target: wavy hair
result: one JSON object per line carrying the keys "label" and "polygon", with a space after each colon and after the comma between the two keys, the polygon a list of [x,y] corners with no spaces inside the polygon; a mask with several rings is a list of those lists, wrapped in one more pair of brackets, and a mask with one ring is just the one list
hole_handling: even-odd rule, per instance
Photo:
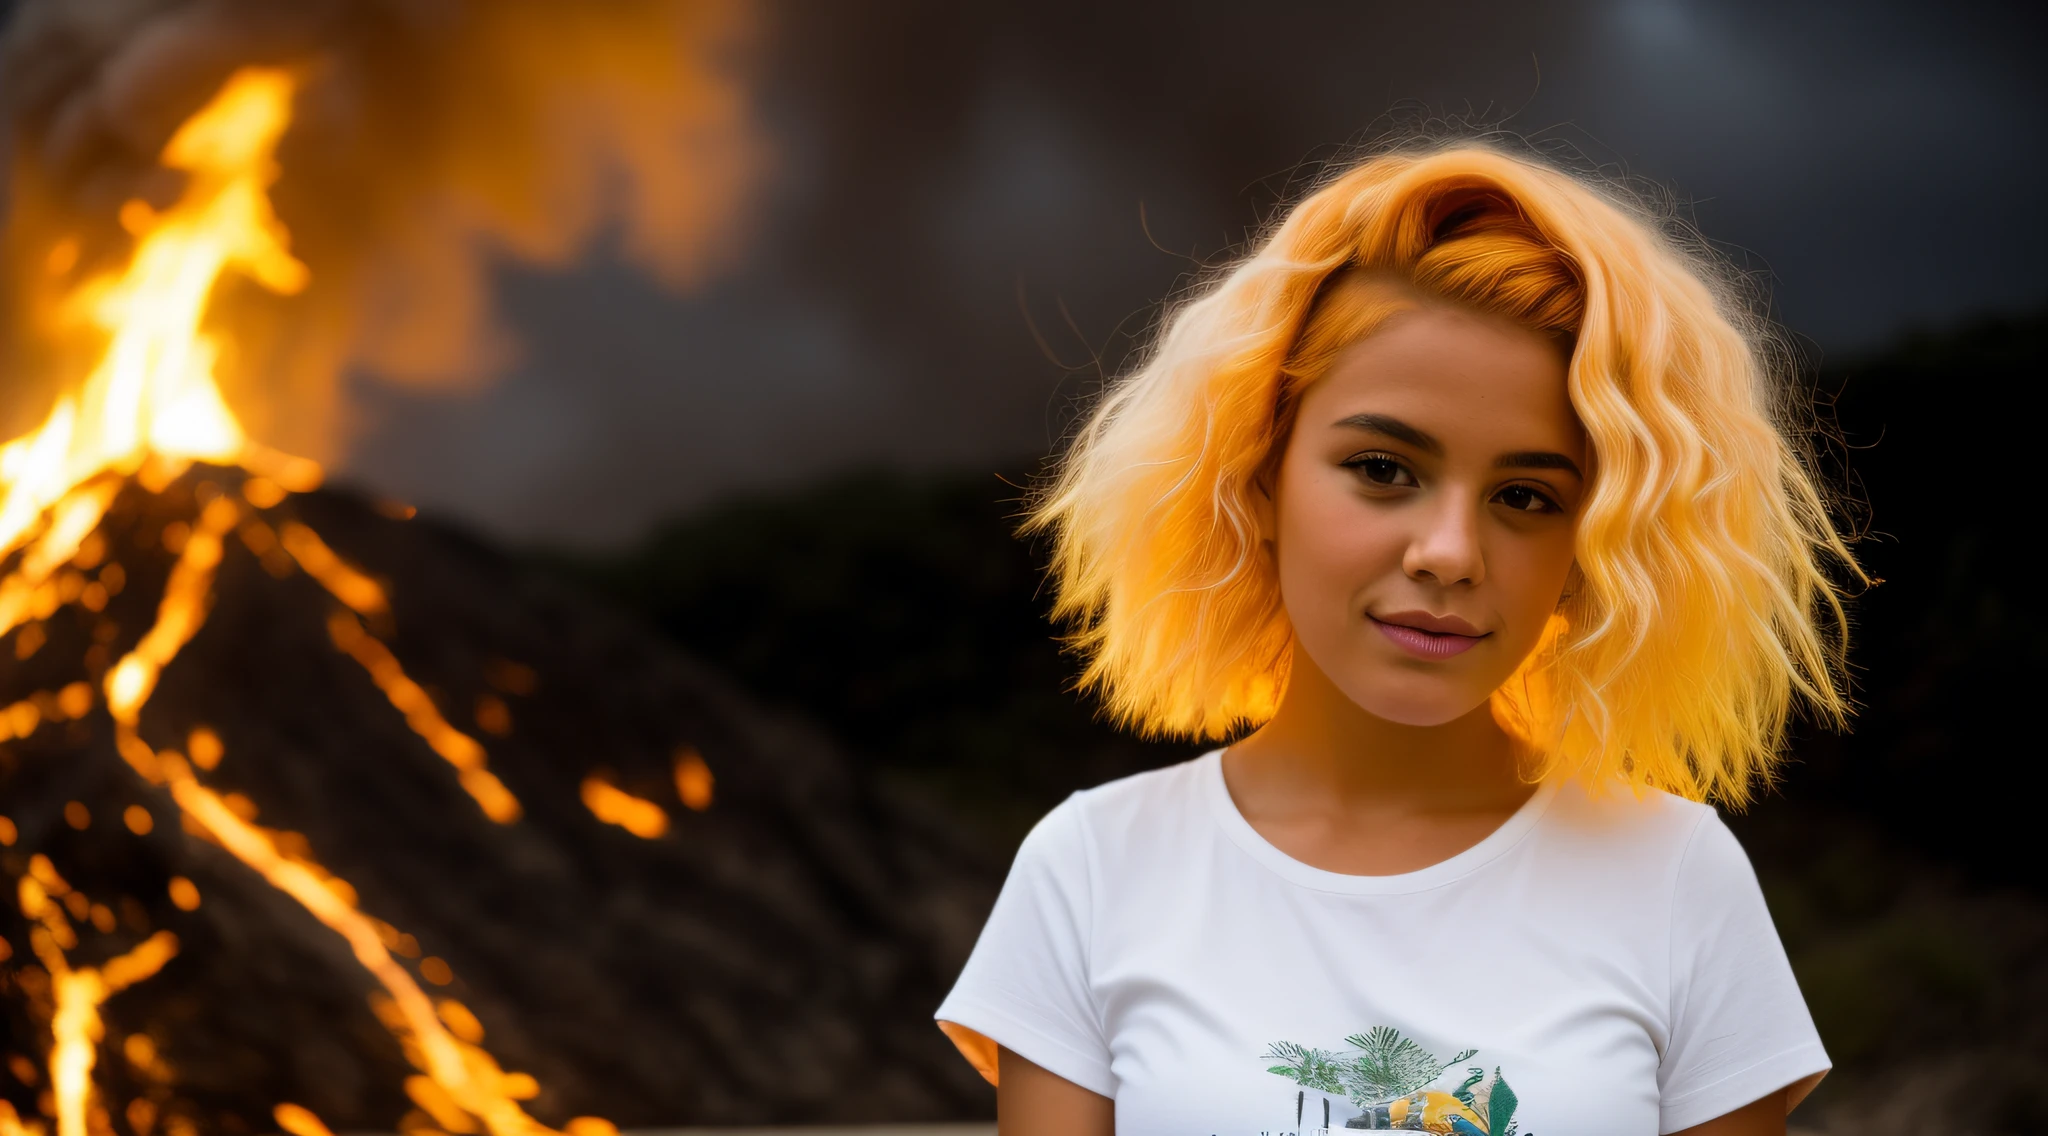
{"label": "wavy hair", "polygon": [[1372,157],[1332,178],[1286,213],[1249,255],[1171,311],[1148,357],[1105,392],[1032,502],[1023,530],[1051,532],[1054,617],[1072,624],[1068,641],[1087,660],[1079,685],[1101,696],[1112,719],[1149,735],[1223,739],[1271,717],[1285,688],[1293,641],[1271,557],[1261,551],[1252,496],[1291,429],[1293,406],[1340,352],[1405,305],[1441,301],[1496,314],[1557,339],[1569,354],[1568,393],[1594,450],[1591,485],[1575,530],[1579,586],[1564,599],[1534,652],[1493,696],[1494,715],[1538,755],[1530,775],[1613,779],[1738,806],[1772,776],[1795,699],[1836,727],[1847,718],[1845,580],[1868,582],[1832,521],[1805,444],[1809,430],[1775,341],[1713,259],[1670,238],[1648,210],[1535,161],[1469,143]]}

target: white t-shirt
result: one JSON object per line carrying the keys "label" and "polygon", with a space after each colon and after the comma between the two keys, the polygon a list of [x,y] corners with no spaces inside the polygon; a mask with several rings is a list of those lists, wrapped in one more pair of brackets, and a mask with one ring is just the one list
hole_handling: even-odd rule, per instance
{"label": "white t-shirt", "polygon": [[1071,795],[1028,835],[974,951],[936,1017],[991,1081],[994,1043],[1114,1102],[1118,1136],[1270,1136],[1372,1127],[1487,1136],[1645,1136],[1699,1125],[1788,1085],[1801,1097],[1830,1068],[1745,853],[1712,809],[1660,793],[1591,795],[1576,783],[1544,784],[1503,826],[1471,848],[1420,871],[1388,876],[1341,875],[1297,862],[1259,836],[1228,796],[1217,752]]}

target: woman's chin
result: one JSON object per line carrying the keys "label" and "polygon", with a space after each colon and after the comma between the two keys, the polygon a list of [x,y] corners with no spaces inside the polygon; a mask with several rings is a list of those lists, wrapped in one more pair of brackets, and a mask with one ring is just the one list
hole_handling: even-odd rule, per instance
{"label": "woman's chin", "polygon": [[1474,696],[1462,687],[1452,690],[1440,687],[1419,689],[1412,679],[1408,683],[1372,683],[1365,689],[1346,690],[1346,694],[1359,708],[1380,719],[1401,725],[1420,728],[1441,726],[1464,717],[1488,702],[1488,695]]}

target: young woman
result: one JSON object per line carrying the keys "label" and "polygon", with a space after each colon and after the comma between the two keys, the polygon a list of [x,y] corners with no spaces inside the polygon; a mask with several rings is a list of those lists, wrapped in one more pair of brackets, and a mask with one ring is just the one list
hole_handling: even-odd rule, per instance
{"label": "young woman", "polygon": [[1844,719],[1842,579],[1862,578],[1816,491],[1761,328],[1704,261],[1675,247],[1643,213],[1552,169],[1479,146],[1373,157],[1329,182],[1286,215],[1257,251],[1172,315],[1150,359],[1111,390],[1073,442],[1031,523],[1054,533],[1058,614],[1076,620],[1086,678],[1120,720],[1148,732],[1238,740],[1192,761],[1074,794],[1035,827],[938,1022],[997,1088],[1002,1136],[1241,1136],[1370,1128],[1500,1136],[1784,1133],[1785,1115],[1829,1068],[1745,855],[1707,801],[1740,805],[1772,772],[1792,702]]}

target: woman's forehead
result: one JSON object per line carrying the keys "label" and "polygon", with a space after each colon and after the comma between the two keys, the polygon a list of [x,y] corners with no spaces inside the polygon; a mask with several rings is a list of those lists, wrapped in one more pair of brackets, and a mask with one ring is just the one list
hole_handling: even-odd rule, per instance
{"label": "woman's forehead", "polygon": [[1512,449],[1537,443],[1578,446],[1583,433],[1569,398],[1565,360],[1552,339],[1501,320],[1463,310],[1433,307],[1410,312],[1345,350],[1327,375],[1306,392],[1299,412],[1313,420],[1298,424],[1312,428],[1350,429],[1345,422],[1362,414],[1390,416],[1425,431],[1446,446],[1499,444]]}

